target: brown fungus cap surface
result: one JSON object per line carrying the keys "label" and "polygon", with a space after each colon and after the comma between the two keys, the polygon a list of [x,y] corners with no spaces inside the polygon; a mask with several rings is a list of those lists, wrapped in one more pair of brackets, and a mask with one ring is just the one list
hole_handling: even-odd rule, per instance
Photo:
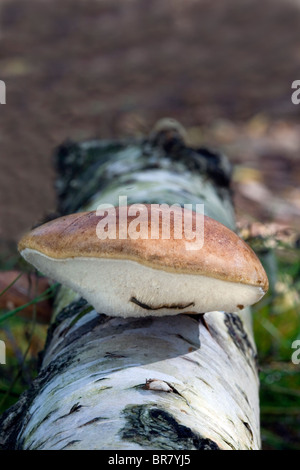
{"label": "brown fungus cap surface", "polygon": [[[195,240],[188,240],[185,236],[184,216],[189,213],[193,232],[199,229],[197,214],[173,205],[172,210],[156,205],[134,205],[136,210],[132,212],[133,206],[109,208],[99,216],[96,211],[71,214],[54,220],[36,228],[23,237],[19,244],[19,250],[26,259],[47,275],[67,285],[77,291],[98,309],[108,309],[109,314],[114,314],[113,308],[123,309],[125,313],[117,311],[116,315],[128,316],[137,314],[139,308],[150,315],[157,311],[161,314],[186,313],[200,313],[198,309],[223,310],[232,306],[232,311],[237,311],[247,305],[257,302],[268,290],[268,279],[259,259],[250,247],[232,231],[214,219],[204,216],[203,233],[203,245],[197,249],[192,246]],[[102,303],[105,282],[108,286],[112,284],[110,295],[114,296],[114,300]],[[172,285],[176,296],[175,303],[169,302],[172,295]],[[245,286],[239,301],[238,288]],[[124,306],[124,302],[134,304],[131,309]],[[156,231],[156,239],[151,238],[154,227]],[[87,283],[87,275],[90,271],[90,287]],[[248,291],[252,294],[247,295],[246,288],[256,288]],[[129,235],[135,227],[134,238]],[[102,236],[99,240],[99,222]],[[227,290],[232,290],[232,300]],[[169,232],[167,240],[162,237]]]}

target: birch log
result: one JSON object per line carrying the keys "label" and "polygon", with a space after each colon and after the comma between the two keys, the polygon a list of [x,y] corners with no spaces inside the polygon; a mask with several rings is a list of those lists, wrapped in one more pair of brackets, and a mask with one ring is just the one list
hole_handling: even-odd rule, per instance
{"label": "birch log", "polygon": [[[161,317],[133,318],[107,317],[104,312],[98,313],[68,288],[61,288],[57,296],[53,321],[49,330],[39,374],[17,403],[4,414],[1,421],[0,442],[2,448],[25,449],[153,449],[183,450],[204,449],[260,449],[258,378],[250,309],[244,309],[239,315],[228,312],[209,312],[203,316],[182,315]],[[235,222],[230,190],[230,167],[225,157],[204,149],[191,149],[184,142],[180,126],[164,123],[145,139],[137,139],[123,142],[93,141],[77,144],[69,143],[61,147],[57,155],[59,208],[60,214],[96,209],[99,204],[106,203],[118,205],[120,196],[127,196],[127,203],[194,203],[204,203],[205,213],[234,230]]]}

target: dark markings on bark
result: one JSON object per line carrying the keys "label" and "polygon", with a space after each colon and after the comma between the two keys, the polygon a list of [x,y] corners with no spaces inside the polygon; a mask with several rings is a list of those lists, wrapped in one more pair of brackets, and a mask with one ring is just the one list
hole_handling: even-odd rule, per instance
{"label": "dark markings on bark", "polygon": [[67,334],[69,331],[81,318],[89,313],[95,309],[91,306],[89,305],[85,308],[76,316],[72,320],[68,327],[62,331],[61,331],[59,336],[63,336]]}
{"label": "dark markings on bark", "polygon": [[198,366],[200,366],[200,363],[199,362],[192,359],[186,356],[183,356],[182,359],[195,364]]}
{"label": "dark markings on bark", "polygon": [[188,406],[189,406],[189,403],[185,397],[171,384],[169,382],[163,381],[169,388],[169,390],[158,390],[151,388],[151,383],[157,381],[157,379],[146,379],[146,383],[143,386],[139,385],[138,387],[144,390],[147,390],[155,392],[160,391],[158,392],[169,393],[173,393],[178,396],[185,401]]}
{"label": "dark markings on bark", "polygon": [[63,450],[73,445],[78,442],[82,442],[79,440],[73,440],[71,441],[62,448],[61,450]]}
{"label": "dark markings on bark", "polygon": [[0,450],[14,450],[18,447],[16,445],[17,437],[21,428],[24,418],[24,414],[27,410],[27,404],[30,399],[30,395],[29,391],[24,392],[16,403],[5,412],[4,412],[0,419]]}
{"label": "dark markings on bark", "polygon": [[115,352],[105,352],[104,357],[107,358],[113,358],[111,359],[118,358],[123,358],[127,357],[127,356],[119,354]]}
{"label": "dark markings on bark", "polygon": [[236,384],[236,386],[239,391],[245,400],[248,405],[250,406],[250,404],[247,396],[245,392],[240,388],[238,384]]}
{"label": "dark markings on bark", "polygon": [[60,410],[57,408],[53,410],[46,415],[39,424],[38,426],[40,426],[43,422],[47,421],[50,417],[52,415],[58,411]]}
{"label": "dark markings on bark", "polygon": [[[45,437],[47,438],[43,440],[39,440],[36,442],[31,443],[28,449],[29,450],[40,450],[48,441],[48,436]],[[60,438],[58,440],[54,441],[54,437],[55,438],[65,433],[62,430],[61,432],[57,432],[53,437],[52,435],[52,447],[57,447],[58,444],[69,440],[71,436]]]}
{"label": "dark markings on bark", "polygon": [[100,387],[97,391],[98,393],[106,390],[114,388],[111,386],[102,386],[104,387]]}
{"label": "dark markings on bark", "polygon": [[108,419],[110,418],[104,417],[96,417],[83,424],[78,427],[81,428],[98,422],[101,421]]}
{"label": "dark markings on bark", "polygon": [[131,138],[120,141],[99,140],[87,141],[80,143],[66,142],[58,148],[55,157],[56,167],[58,175],[56,186],[58,197],[58,206],[56,216],[69,214],[75,212],[89,201],[91,197],[101,189],[103,191],[107,185],[111,185],[112,177],[108,178],[105,172],[105,163],[109,161],[118,160],[118,154],[131,148],[140,153],[140,161],[143,161],[143,169],[152,168],[159,168],[161,159],[164,158],[177,163],[183,163],[190,172],[198,172],[214,182],[215,187],[221,198],[231,192],[230,186],[232,167],[227,158],[222,155],[205,148],[194,149],[186,146],[179,132],[175,128],[171,133],[169,129],[163,129],[147,139]]}
{"label": "dark markings on bark", "polygon": [[79,402],[78,402],[74,404],[71,408],[69,412],[69,415],[75,412],[78,412],[82,406]]}
{"label": "dark markings on bark", "polygon": [[250,433],[251,440],[253,443],[253,433],[251,428],[248,422],[242,421],[244,426],[245,426],[249,433]]}
{"label": "dark markings on bark", "polygon": [[79,402],[76,402],[71,408],[69,412],[57,418],[54,422],[56,422],[60,420],[65,418],[75,412],[78,412],[82,407]]}
{"label": "dark markings on bark", "polygon": [[22,449],[23,442],[19,442],[17,438],[23,425],[25,427],[31,418],[31,415],[28,411],[36,396],[41,393],[45,385],[46,385],[56,376],[62,373],[66,369],[68,369],[73,358],[72,354],[68,353],[62,355],[56,359],[55,364],[51,363],[44,369],[40,371],[38,377],[34,379],[29,388],[20,397],[17,403],[4,412],[0,418],[0,449],[13,449],[15,450]]}
{"label": "dark markings on bark", "polygon": [[[104,380],[108,380],[109,379],[105,377],[101,377],[103,378],[100,378],[94,381],[94,383],[96,383]],[[93,374],[91,377],[100,375],[98,374]]]}
{"label": "dark markings on bark", "polygon": [[245,330],[241,319],[238,315],[231,313],[225,313],[225,318],[224,322],[228,333],[237,348],[242,352],[248,363],[251,367],[255,366],[257,371],[257,355],[251,343]]}
{"label": "dark markings on bark", "polygon": [[204,383],[204,384],[210,388],[212,388],[212,386],[206,381],[201,377],[197,377],[198,379],[199,380]]}
{"label": "dark markings on bark", "polygon": [[189,428],[177,422],[175,418],[168,412],[162,409],[148,405],[128,405],[123,412],[126,422],[126,424],[120,432],[120,435],[123,440],[129,441],[139,445],[146,449],[160,449],[183,450],[219,450],[218,445],[213,441],[203,437],[195,433]]}
{"label": "dark markings on bark", "polygon": [[[211,152],[204,148],[195,150],[187,147],[175,133],[171,139],[163,137],[160,142],[153,143],[148,139],[133,139],[120,142],[96,140],[77,144],[70,142],[63,144],[58,150],[55,158],[58,175],[56,186],[58,197],[58,210],[54,217],[75,212],[87,202],[101,189],[108,185],[112,186],[113,177],[107,177],[105,173],[105,164],[109,161],[117,161],[119,152],[132,149],[140,154],[141,169],[154,168],[160,168],[160,163],[163,158],[165,163],[169,160],[171,168],[175,167],[177,162],[185,165],[188,170],[193,171],[197,170],[205,177],[217,183],[216,190],[221,198],[228,199],[230,193],[228,189],[230,177],[230,166],[221,155]],[[140,439],[153,447],[158,440],[159,448],[165,448],[168,444],[161,430],[164,429],[171,434],[171,448],[183,449],[188,448],[195,449],[204,448],[214,449],[219,447],[214,442],[197,435],[187,428],[181,425],[167,412],[156,408],[152,410],[143,405],[135,411],[129,407],[126,411],[128,417],[124,432],[132,432],[137,436],[130,422],[139,421],[140,430],[144,428],[149,433],[144,436],[142,431]],[[36,397],[51,380],[71,367],[74,360],[71,353],[63,352],[55,359],[55,364],[51,363],[39,372],[39,376],[34,380],[28,390],[22,394],[18,402],[3,414],[0,419],[0,448],[7,449],[22,449],[24,442],[17,439],[23,427],[26,427],[31,417],[29,410]],[[87,302],[83,299],[74,302],[61,311],[49,329],[45,349],[55,340],[55,332],[64,320],[74,318],[88,306]],[[129,324],[131,329],[148,326],[153,320],[143,318]],[[118,325],[113,324],[110,332],[117,333],[125,329],[121,321]],[[75,341],[77,336],[67,335],[68,340]],[[144,421],[143,416],[148,410],[149,420]],[[70,446],[79,441],[70,441],[65,447]],[[153,428],[154,435],[150,434]],[[93,328],[93,323],[88,325]]]}
{"label": "dark markings on bark", "polygon": [[207,175],[215,184],[217,188],[229,188],[232,174],[232,167],[226,157],[216,152],[214,152],[204,147],[194,149],[186,146],[184,141],[179,133],[174,129],[171,133],[169,129],[166,130],[162,130],[152,137],[153,145],[163,150],[167,156],[175,161],[182,161],[190,171],[196,171]]}
{"label": "dark markings on bark", "polygon": [[188,307],[196,305],[192,302],[186,305],[179,304],[163,305],[155,307],[151,306],[148,305],[141,302],[134,297],[131,297],[130,300],[133,303],[139,306],[144,309],[149,310],[157,310],[165,308],[168,309],[175,309],[182,310]]}
{"label": "dark markings on bark", "polygon": [[194,350],[198,350],[200,345],[198,344],[200,343],[197,344],[189,339],[186,338],[180,334],[176,334],[175,336],[180,339],[184,341],[192,346],[193,346]]}
{"label": "dark markings on bark", "polygon": [[99,314],[93,318],[89,321],[85,323],[74,331],[75,332],[70,332],[66,339],[64,343],[64,347],[66,347],[85,335],[86,333],[90,333],[92,331],[98,326],[108,321],[109,321],[110,317],[107,316],[102,314]]}
{"label": "dark markings on bark", "polygon": [[31,436],[41,425],[43,423],[49,419],[51,415],[52,415],[58,411],[58,409],[56,408],[50,412],[38,423],[33,427],[31,431],[28,435],[29,436]]}
{"label": "dark markings on bark", "polygon": [[210,335],[212,335],[211,331],[205,319],[205,313],[204,313],[200,315],[200,320],[202,324],[206,329],[208,331]]}
{"label": "dark markings on bark", "polygon": [[55,156],[55,160],[58,177],[56,183],[56,189],[58,196],[58,214],[63,215],[74,212],[89,200],[92,194],[105,187],[105,182],[101,176],[95,179],[95,170],[115,153],[125,148],[120,143],[111,141],[97,141],[96,140],[79,144],[69,141],[64,143],[58,148]]}
{"label": "dark markings on bark", "polygon": [[[39,354],[39,369],[43,360],[44,354],[47,349],[53,338],[53,335],[59,325],[65,320],[74,316],[78,315],[87,305],[87,301],[81,297],[80,299],[71,303],[60,312],[57,316],[55,320],[49,327],[47,331],[47,336],[45,344],[44,351]],[[63,331],[59,334],[63,334],[64,330]]]}

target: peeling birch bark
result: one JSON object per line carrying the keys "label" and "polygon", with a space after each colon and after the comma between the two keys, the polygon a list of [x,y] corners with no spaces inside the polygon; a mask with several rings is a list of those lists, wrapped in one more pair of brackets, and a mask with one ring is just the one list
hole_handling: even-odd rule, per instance
{"label": "peeling birch bark", "polygon": [[[222,312],[210,312],[205,314],[139,318],[107,317],[104,312],[98,313],[69,289],[61,288],[57,296],[53,322],[50,328],[39,375],[30,388],[11,409],[4,414],[1,421],[0,444],[3,448],[28,449],[156,449],[185,450],[260,449],[258,378],[250,309],[244,309],[239,315]],[[175,132],[158,134],[155,139],[118,143],[97,141],[62,147],[59,154],[58,165],[61,176],[58,182],[61,214],[94,209],[101,203],[119,204],[119,196],[127,196],[127,203],[205,203],[205,213],[232,229],[236,228],[229,187],[230,169],[225,158],[204,150],[198,151],[187,147]]]}

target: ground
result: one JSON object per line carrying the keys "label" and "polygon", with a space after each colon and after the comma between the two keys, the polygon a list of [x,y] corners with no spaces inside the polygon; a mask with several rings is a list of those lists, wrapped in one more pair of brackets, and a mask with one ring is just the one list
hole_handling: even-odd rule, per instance
{"label": "ground", "polygon": [[[232,160],[261,172],[260,183],[270,189],[272,195],[288,197],[296,207],[289,218],[293,221],[299,214],[299,155],[300,143],[298,119],[300,108],[291,103],[291,83],[299,77],[300,5],[295,2],[249,0],[244,2],[230,0],[214,5],[210,1],[176,0],[169,1],[117,0],[62,1],[52,0],[10,0],[1,2],[1,31],[0,78],[6,82],[8,103],[0,108],[1,167],[0,178],[0,238],[3,243],[17,240],[24,231],[55,207],[54,176],[51,157],[55,147],[67,138],[78,140],[93,137],[118,137],[138,132],[147,132],[159,117],[172,116],[190,130],[192,139],[227,151]],[[266,217],[274,213],[267,208],[262,211]],[[244,192],[238,200],[247,199]]]}

